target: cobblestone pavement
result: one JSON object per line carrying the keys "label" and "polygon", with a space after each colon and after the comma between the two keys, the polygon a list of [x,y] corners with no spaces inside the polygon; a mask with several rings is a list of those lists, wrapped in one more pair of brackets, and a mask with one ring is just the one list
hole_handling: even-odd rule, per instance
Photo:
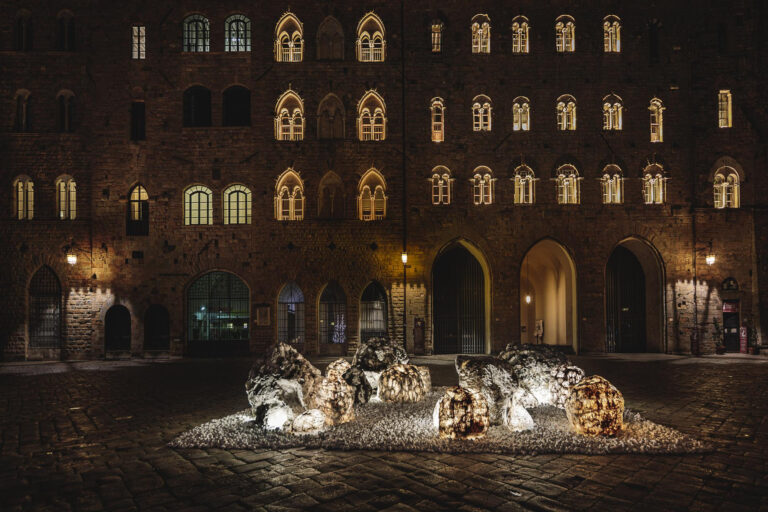
{"label": "cobblestone pavement", "polygon": [[[610,456],[554,455],[533,456],[455,455],[424,453],[344,452],[298,449],[275,451],[175,450],[165,447],[168,441],[190,427],[247,407],[243,384],[251,362],[244,360],[179,360],[163,362],[139,361],[0,365],[0,510],[279,510],[300,509],[323,510],[520,510],[600,509],[607,510],[768,510],[768,359],[730,358],[726,359],[661,356],[598,356],[574,358],[589,373],[603,374],[623,391],[628,406],[657,421],[714,443],[712,453],[683,456],[614,455]],[[436,385],[450,385],[456,377],[448,358],[430,358]]]}

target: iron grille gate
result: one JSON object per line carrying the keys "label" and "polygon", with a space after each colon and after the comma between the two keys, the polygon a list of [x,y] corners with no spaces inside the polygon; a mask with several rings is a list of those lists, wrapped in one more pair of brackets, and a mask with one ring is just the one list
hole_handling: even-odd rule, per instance
{"label": "iron grille gate", "polygon": [[370,283],[361,296],[360,319],[360,334],[361,342],[364,342],[371,338],[378,337],[387,337],[387,306],[386,295],[383,289],[376,283]]}
{"label": "iron grille gate", "polygon": [[303,294],[301,290],[295,283],[292,282],[285,285],[279,296],[278,303],[278,341],[299,344],[305,343],[305,306]]}
{"label": "iron grille gate", "polygon": [[29,348],[61,348],[61,288],[58,278],[50,267],[44,266],[37,271],[30,282],[29,295]]}
{"label": "iron grille gate", "polygon": [[188,352],[192,355],[226,355],[238,353],[247,353],[249,349],[249,290],[243,281],[233,274],[226,272],[216,271],[204,275],[192,284],[187,293],[188,323]]}
{"label": "iron grille gate", "polygon": [[336,283],[331,283],[326,287],[321,296],[319,307],[319,340],[320,344],[341,344],[346,343],[346,297],[343,291]]}
{"label": "iron grille gate", "polygon": [[606,348],[607,352],[644,352],[646,348],[645,301],[646,301],[645,278],[642,267],[633,253],[624,247],[617,247],[609,259],[606,276],[606,296],[607,318]]}
{"label": "iron grille gate", "polygon": [[484,320],[485,300],[484,278],[482,269],[478,261],[463,247],[454,247],[437,258],[433,271],[434,331],[434,349],[436,353],[483,353],[485,349],[485,324]]}

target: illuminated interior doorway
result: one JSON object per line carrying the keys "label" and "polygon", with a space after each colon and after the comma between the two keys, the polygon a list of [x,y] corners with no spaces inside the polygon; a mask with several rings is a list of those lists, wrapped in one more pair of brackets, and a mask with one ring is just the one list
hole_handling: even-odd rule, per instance
{"label": "illuminated interior doorway", "polygon": [[361,297],[360,306],[360,340],[363,342],[375,337],[382,338],[387,338],[387,303],[386,294],[383,288],[377,282],[371,282],[365,289]]}

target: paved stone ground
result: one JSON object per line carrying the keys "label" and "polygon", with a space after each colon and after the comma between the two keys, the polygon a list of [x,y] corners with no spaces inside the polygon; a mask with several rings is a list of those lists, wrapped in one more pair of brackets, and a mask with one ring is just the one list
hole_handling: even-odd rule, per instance
{"label": "paved stone ground", "polygon": [[[768,510],[768,359],[726,358],[685,358],[670,356],[597,356],[575,358],[590,373],[601,373],[623,390],[628,406],[656,421],[711,441],[716,447],[712,453],[684,456],[593,456],[559,455],[534,456],[464,455],[370,452],[331,452],[301,449],[277,451],[172,450],[165,443],[188,428],[247,407],[243,384],[251,362],[244,360],[179,360],[0,365],[0,510],[277,510],[300,509],[323,510],[521,510],[599,509],[606,510]],[[447,358],[430,358],[436,385],[453,385],[456,376]]]}

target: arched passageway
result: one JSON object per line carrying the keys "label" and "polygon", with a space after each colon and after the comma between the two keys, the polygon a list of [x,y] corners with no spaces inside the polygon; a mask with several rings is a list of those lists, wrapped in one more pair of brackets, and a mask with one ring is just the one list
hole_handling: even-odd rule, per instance
{"label": "arched passageway", "polygon": [[131,318],[129,310],[125,306],[119,305],[114,305],[108,309],[105,318],[105,352],[129,352],[131,347]]}
{"label": "arched passageway", "polygon": [[249,325],[250,321],[249,290],[246,284],[234,274],[222,271],[214,271],[203,275],[191,284],[187,291],[187,329],[188,343],[187,352],[191,355],[201,355],[205,356],[249,353]]}

